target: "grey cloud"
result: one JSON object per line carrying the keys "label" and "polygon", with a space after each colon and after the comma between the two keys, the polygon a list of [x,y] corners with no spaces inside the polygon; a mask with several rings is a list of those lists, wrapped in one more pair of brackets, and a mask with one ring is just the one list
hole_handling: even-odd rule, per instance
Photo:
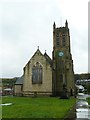
{"label": "grey cloud", "polygon": [[[83,27],[80,29],[76,22],[75,24],[74,17],[72,20],[72,16],[67,17],[69,14],[65,8],[60,9],[60,7],[57,3],[56,1],[49,0],[48,2],[45,0],[41,0],[35,1],[37,0],[31,0],[28,2],[22,1],[24,2],[18,2],[18,1],[14,4],[13,2],[9,2],[7,5],[4,1],[2,5],[3,7],[4,8],[0,8],[1,9],[3,14],[0,15],[0,19],[2,19],[2,21],[0,21],[0,30],[2,34],[1,36],[0,34],[0,44],[5,47],[0,48],[0,51],[2,51],[1,55],[2,61],[2,70],[0,70],[0,71],[4,71],[2,73],[3,77],[13,77],[20,76],[23,72],[23,68],[24,66],[32,56],[36,50],[38,45],[40,46],[40,50],[41,50],[43,54],[46,49],[51,58],[52,57],[52,53],[53,35],[53,23],[55,20],[57,27],[58,27],[62,25],[63,26],[66,19],[68,20],[69,24],[71,39],[71,44],[72,42],[71,48],[74,61],[75,72],[83,72],[87,71],[87,66],[85,62],[84,63],[82,62],[86,60],[87,45],[86,40],[87,42],[87,31],[85,31]],[[60,17],[63,16],[63,19],[61,24]],[[62,11],[65,11],[66,14],[63,14]],[[77,17],[78,13],[77,12],[75,17]],[[72,11],[71,14],[73,15]],[[81,19],[83,18],[78,18]],[[79,19],[78,22],[80,21]]]}

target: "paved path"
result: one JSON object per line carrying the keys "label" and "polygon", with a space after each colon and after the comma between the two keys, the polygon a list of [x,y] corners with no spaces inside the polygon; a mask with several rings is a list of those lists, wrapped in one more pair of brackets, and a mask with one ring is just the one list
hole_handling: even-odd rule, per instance
{"label": "paved path", "polygon": [[[67,116],[66,116],[64,120],[76,120],[76,103],[69,112]],[[86,98],[90,98],[90,95],[86,95],[85,94]],[[87,119],[88,118],[84,119],[87,120]],[[90,106],[90,105],[89,104],[89,106]],[[81,120],[81,119],[80,118],[80,120]]]}

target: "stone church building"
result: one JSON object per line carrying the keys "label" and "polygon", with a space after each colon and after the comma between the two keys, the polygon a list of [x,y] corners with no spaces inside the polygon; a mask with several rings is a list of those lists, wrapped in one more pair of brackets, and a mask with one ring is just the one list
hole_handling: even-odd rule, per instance
{"label": "stone church building", "polygon": [[74,74],[73,66],[73,62],[70,47],[70,35],[68,25],[67,19],[64,27],[61,27],[57,28],[55,23],[54,21],[53,28],[53,46],[52,59],[48,56],[46,52],[43,55],[39,49],[39,46],[38,48],[34,54],[28,62],[23,69],[23,74],[21,77],[17,78],[14,89],[15,93],[15,95],[29,96],[38,95],[45,95],[60,96],[65,93],[67,93],[68,96],[74,95],[75,91]]}

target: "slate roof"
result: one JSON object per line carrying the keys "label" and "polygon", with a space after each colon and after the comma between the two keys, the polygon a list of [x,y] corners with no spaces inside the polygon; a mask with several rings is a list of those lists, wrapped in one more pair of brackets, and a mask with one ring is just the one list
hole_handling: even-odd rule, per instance
{"label": "slate roof", "polygon": [[16,79],[15,85],[22,85],[23,83],[24,77],[22,76],[18,78],[17,77],[17,81]]}

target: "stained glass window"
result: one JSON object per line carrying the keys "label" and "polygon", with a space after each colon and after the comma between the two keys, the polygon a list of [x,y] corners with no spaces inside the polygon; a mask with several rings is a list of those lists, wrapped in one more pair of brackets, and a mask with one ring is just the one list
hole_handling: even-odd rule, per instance
{"label": "stained glass window", "polygon": [[42,65],[38,62],[33,66],[32,71],[32,83],[35,84],[41,84],[42,82],[42,74],[43,74],[42,70],[43,72]]}

